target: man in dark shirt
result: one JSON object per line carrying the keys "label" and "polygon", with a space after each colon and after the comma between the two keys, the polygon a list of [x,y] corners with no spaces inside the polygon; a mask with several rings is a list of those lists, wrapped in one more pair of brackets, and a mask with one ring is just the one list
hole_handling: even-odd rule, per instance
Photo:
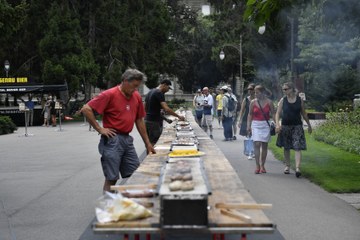
{"label": "man in dark shirt", "polygon": [[145,99],[145,108],[146,112],[145,123],[148,135],[151,143],[155,145],[161,135],[162,131],[162,124],[163,118],[161,112],[162,109],[169,114],[174,116],[178,118],[183,121],[186,119],[184,117],[177,114],[166,104],[165,99],[165,93],[171,89],[171,82],[168,80],[163,80],[157,88],[150,90]]}

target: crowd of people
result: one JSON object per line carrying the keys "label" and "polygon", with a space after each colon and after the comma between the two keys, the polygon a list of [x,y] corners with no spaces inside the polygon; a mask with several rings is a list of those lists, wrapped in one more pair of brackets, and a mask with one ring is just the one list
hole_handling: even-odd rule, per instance
{"label": "crowd of people", "polygon": [[303,100],[299,95],[292,82],[287,82],[282,85],[284,96],[280,100],[276,109],[271,98],[271,92],[261,85],[257,85],[250,83],[247,87],[247,94],[241,102],[238,102],[238,97],[232,93],[232,89],[228,86],[223,86],[218,89],[216,94],[210,93],[208,86],[198,90],[193,100],[193,106],[195,110],[195,118],[200,127],[206,132],[210,130],[209,136],[213,139],[212,130],[213,116],[217,117],[218,126],[223,129],[224,141],[231,141],[236,140],[237,129],[239,128],[239,135],[245,137],[253,142],[253,150],[248,153],[248,160],[255,159],[255,174],[267,173],[265,166],[268,150],[268,144],[271,138],[270,129],[270,122],[275,123],[277,136],[276,145],[284,149],[284,153],[285,165],[284,174],[290,174],[290,150],[295,150],[295,176],[300,178],[301,174],[300,168],[301,158],[301,151],[306,149],[306,141],[303,126],[303,119],[307,124],[309,133],[313,132],[306,113]]}
{"label": "crowd of people", "polygon": [[[298,95],[292,82],[283,84],[284,97],[280,100],[276,112],[268,90],[261,85],[248,84],[247,89],[248,93],[241,102],[228,85],[219,88],[216,93],[213,89],[206,88],[198,89],[193,99],[193,104],[196,121],[213,140],[213,117],[217,116],[218,128],[223,129],[224,141],[235,141],[238,127],[239,134],[252,140],[254,151],[248,155],[249,159],[255,158],[255,174],[267,173],[265,166],[268,149],[268,143],[271,137],[269,121],[272,119],[276,124],[277,139],[276,146],[283,147],[286,166],[283,173],[290,174],[290,150],[295,150],[296,170],[296,177],[300,177],[301,150],[306,150],[306,142],[302,122],[303,118],[308,125],[309,134],[311,131],[311,126],[305,110],[303,101]],[[101,163],[105,179],[103,189],[105,191],[110,191],[110,186],[115,184],[120,177],[125,178],[130,177],[140,164],[130,133],[135,125],[145,145],[148,154],[156,153],[154,146],[162,134],[164,117],[164,111],[182,121],[186,120],[184,116],[179,115],[166,104],[165,95],[171,88],[171,81],[166,79],[161,81],[157,88],[152,89],[146,96],[144,105],[141,96],[137,90],[146,78],[145,74],[136,69],[127,69],[122,75],[120,84],[102,92],[87,103],[81,108],[81,112],[87,119],[90,125],[101,135],[98,147],[101,158]],[[102,125],[96,119],[95,114],[102,114]],[[47,115],[52,111],[45,110]]]}

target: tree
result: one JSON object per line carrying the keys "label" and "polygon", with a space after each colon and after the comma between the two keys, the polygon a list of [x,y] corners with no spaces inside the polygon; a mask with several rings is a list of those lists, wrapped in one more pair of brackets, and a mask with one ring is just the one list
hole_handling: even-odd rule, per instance
{"label": "tree", "polygon": [[[119,83],[119,74],[129,67],[135,67],[147,74],[148,80],[146,84],[151,87],[157,84],[157,80],[158,73],[164,72],[168,65],[171,57],[169,49],[168,40],[169,32],[172,25],[166,5],[159,0],[153,1],[149,0],[137,1],[113,1],[107,0],[100,3],[96,1],[96,7],[89,8],[84,10],[92,9],[93,12],[84,15],[91,15],[85,23],[83,21],[83,27],[93,34],[92,43],[92,49],[97,62],[101,67],[102,78],[101,81],[105,81],[107,86],[110,86]],[[87,24],[90,19],[93,24]],[[94,16],[95,14],[95,20],[91,20]],[[91,28],[95,29],[95,33]]]}
{"label": "tree", "polygon": [[[81,37],[79,21],[75,18],[73,20],[68,4],[64,3],[61,5],[54,1],[49,12],[48,27],[43,38],[40,42],[40,52],[42,63],[42,80],[48,84],[61,84],[67,81],[71,94],[75,94],[80,88],[81,83],[85,86],[95,82],[100,69],[95,63],[89,50],[84,47],[84,43]],[[89,95],[85,98],[89,99]]]}
{"label": "tree", "polygon": [[261,26],[267,23],[272,21],[279,15],[281,11],[291,8],[293,6],[299,6],[305,3],[310,2],[310,0],[280,0],[282,1],[274,0],[261,0],[263,1],[255,0],[246,0],[246,9],[243,16],[244,21],[249,21],[254,22],[257,27]]}
{"label": "tree", "polygon": [[313,106],[319,110],[336,110],[327,108],[326,104],[332,107],[336,101],[352,100],[353,94],[360,91],[360,86],[358,68],[360,57],[360,40],[358,36],[359,31],[356,24],[360,22],[356,12],[360,10],[360,5],[358,2],[334,1],[326,1],[306,7],[299,19],[299,40],[297,44],[300,50],[299,56],[294,60],[301,70],[300,75],[304,80],[306,84],[306,92]]}
{"label": "tree", "polygon": [[28,10],[29,6],[25,1],[15,4],[11,4],[6,1],[0,1],[0,31],[2,35],[0,39],[0,59],[4,61],[5,59],[10,61],[11,65],[11,69],[10,73],[14,73],[11,75],[21,75],[21,72],[18,72],[18,66],[20,66],[22,62],[22,56],[21,52],[22,44],[22,39],[19,33],[23,26],[26,19],[26,14]]}

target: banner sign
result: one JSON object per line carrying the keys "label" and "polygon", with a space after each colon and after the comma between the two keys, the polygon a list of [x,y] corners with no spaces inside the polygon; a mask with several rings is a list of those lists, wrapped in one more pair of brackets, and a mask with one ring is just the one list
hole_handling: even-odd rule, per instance
{"label": "banner sign", "polygon": [[26,77],[8,77],[4,78],[0,78],[0,84],[14,84],[18,83],[22,84],[24,83],[28,83],[28,78]]}
{"label": "banner sign", "polygon": [[37,92],[41,92],[60,91],[66,91],[67,89],[67,84],[62,84],[64,85],[25,85],[19,86],[21,85],[4,86],[0,86],[0,94],[3,93],[16,93]]}

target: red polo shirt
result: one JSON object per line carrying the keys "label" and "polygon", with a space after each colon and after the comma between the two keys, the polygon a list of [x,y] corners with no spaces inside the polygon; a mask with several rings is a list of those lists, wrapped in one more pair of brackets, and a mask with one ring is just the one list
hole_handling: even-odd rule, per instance
{"label": "red polo shirt", "polygon": [[141,97],[138,91],[135,91],[128,100],[120,90],[118,86],[116,86],[101,93],[96,97],[88,102],[88,105],[98,113],[103,115],[103,127],[108,128],[112,128],[121,133],[128,133],[132,131],[134,124],[136,119],[144,118],[146,113],[142,101]]}

